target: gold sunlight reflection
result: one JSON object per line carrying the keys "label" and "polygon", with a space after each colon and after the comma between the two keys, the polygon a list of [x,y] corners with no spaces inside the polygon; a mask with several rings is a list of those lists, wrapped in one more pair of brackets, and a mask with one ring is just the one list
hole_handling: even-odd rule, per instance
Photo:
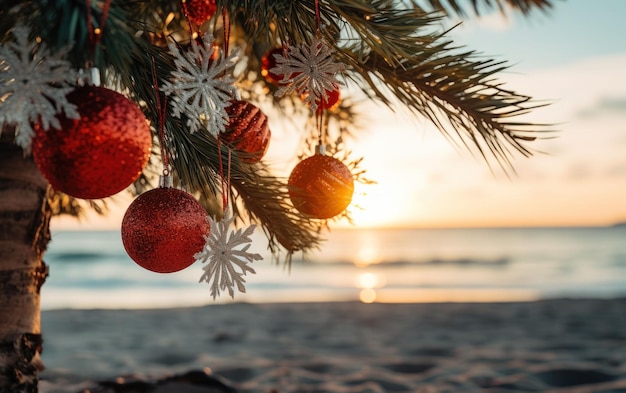
{"label": "gold sunlight reflection", "polygon": [[379,283],[379,276],[373,273],[361,273],[358,279],[360,289],[361,288],[372,288],[377,287]]}
{"label": "gold sunlight reflection", "polygon": [[373,303],[376,299],[377,295],[375,290],[371,288],[365,288],[361,290],[359,294],[359,298],[362,303]]}
{"label": "gold sunlight reflection", "polygon": [[366,231],[359,234],[358,239],[358,248],[353,261],[356,267],[363,268],[373,264],[381,263],[381,260],[379,242],[379,238],[374,231]]}
{"label": "gold sunlight reflection", "polygon": [[379,288],[384,286],[386,282],[385,278],[378,274],[367,272],[365,273],[361,273],[357,278],[356,286],[361,289],[359,296],[360,301],[364,303],[372,303],[376,300],[377,296],[375,288]]}
{"label": "gold sunlight reflection", "polygon": [[369,265],[374,264],[379,262],[378,247],[370,244],[371,245],[365,245],[359,248],[353,262],[357,267],[362,268],[369,266]]}

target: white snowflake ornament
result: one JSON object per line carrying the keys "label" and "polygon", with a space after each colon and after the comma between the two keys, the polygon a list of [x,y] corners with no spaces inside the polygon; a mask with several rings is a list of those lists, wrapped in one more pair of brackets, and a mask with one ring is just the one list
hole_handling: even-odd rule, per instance
{"label": "white snowflake ornament", "polygon": [[320,37],[316,36],[309,46],[293,47],[289,46],[286,55],[275,54],[276,66],[270,70],[275,75],[284,75],[280,83],[285,85],[277,90],[275,95],[279,97],[296,92],[304,97],[305,103],[309,104],[312,110],[316,112],[318,103],[328,100],[329,93],[337,90],[338,86],[344,84],[337,79],[337,74],[345,70],[345,65],[334,60],[332,49]]}
{"label": "white snowflake ornament", "polygon": [[204,43],[200,44],[193,40],[191,42],[191,50],[183,51],[174,43],[169,43],[168,47],[174,58],[176,69],[171,74],[171,80],[164,83],[160,90],[171,97],[170,103],[173,116],[180,118],[182,114],[186,114],[189,131],[193,133],[204,127],[214,136],[224,131],[230,119],[225,109],[236,95],[237,91],[234,85],[235,79],[232,75],[232,70],[238,58],[238,48],[236,48],[226,57],[221,49],[212,46],[207,34],[204,39]]}
{"label": "white snowflake ornament", "polygon": [[[229,229],[236,216],[229,214],[231,209],[227,208],[221,221],[216,222],[209,216],[211,230],[209,235],[205,236],[206,244],[202,251],[195,254],[194,259],[203,263],[208,262],[203,268],[204,272],[200,279],[200,283],[204,281],[211,286],[211,296],[215,299],[221,291],[228,290],[230,296],[234,299],[234,286],[241,292],[245,294],[244,277],[248,272],[255,274],[255,270],[247,264],[262,259],[261,255],[248,252],[251,241],[250,236],[254,233],[255,225],[229,232]],[[244,247],[240,249],[235,249],[240,246]]]}
{"label": "white snowflake ornament", "polygon": [[39,123],[46,132],[50,127],[59,128],[60,124],[56,116],[63,111],[66,117],[76,119],[80,117],[75,105],[67,101],[66,95],[73,90],[71,84],[76,83],[77,75],[68,61],[63,59],[67,52],[67,48],[54,53],[50,52],[43,43],[28,42],[29,30],[24,26],[18,25],[13,28],[12,34],[15,40],[6,42],[0,47],[0,134],[4,126],[14,126],[16,132],[15,143],[23,148],[26,152],[30,152],[32,139],[35,134],[31,124]]}

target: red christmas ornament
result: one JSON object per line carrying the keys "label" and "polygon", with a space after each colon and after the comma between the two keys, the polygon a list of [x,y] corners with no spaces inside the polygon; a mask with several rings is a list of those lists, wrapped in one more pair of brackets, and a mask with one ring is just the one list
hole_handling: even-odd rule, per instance
{"label": "red christmas ornament", "polygon": [[335,89],[330,91],[326,91],[328,97],[324,98],[316,100],[317,108],[318,111],[325,110],[332,110],[336,109],[339,105],[340,101],[340,93],[339,89]]}
{"label": "red christmas ornament", "polygon": [[99,199],[111,196],[125,189],[137,179],[148,161],[151,145],[151,135],[147,120],[137,105],[119,93],[102,87],[90,86],[78,87],[66,96],[68,101],[76,105],[81,119],[68,119],[62,114],[58,116],[61,128],[44,131],[39,125],[35,126],[36,135],[33,141],[33,157],[38,167],[51,186],[57,190],[77,198],[88,199]]}
{"label": "red christmas ornament", "polygon": [[276,67],[277,65],[274,55],[283,55],[285,50],[281,47],[277,47],[270,50],[263,55],[261,59],[261,75],[265,78],[267,82],[277,85],[279,85],[284,76],[283,74],[276,74],[270,71],[272,69]]}
{"label": "red christmas ornament", "polygon": [[[317,107],[317,112],[320,112],[324,110],[332,110],[336,109],[339,105],[340,101],[340,92],[338,88],[332,90],[327,90],[326,93],[327,95],[325,99],[323,98],[315,100]],[[302,94],[301,97],[302,101],[306,100],[307,94]]]}
{"label": "red christmas ornament", "polygon": [[341,213],[350,204],[354,189],[354,183],[353,176],[348,167],[339,160],[333,157],[320,154],[316,154],[298,163],[293,170],[288,180],[290,198],[294,206],[302,213],[316,218],[323,219],[331,218]]}
{"label": "red christmas ornament", "polygon": [[268,148],[271,135],[266,115],[256,106],[248,102],[236,100],[232,102],[230,106],[226,107],[226,111],[229,116],[229,122],[224,133],[219,134],[221,139],[239,151],[248,153],[242,156],[242,160],[249,163],[255,163],[261,160]]}
{"label": "red christmas ornament", "polygon": [[189,21],[198,26],[209,20],[216,12],[217,7],[215,0],[182,0],[183,9]]}
{"label": "red christmas ornament", "polygon": [[139,265],[148,270],[160,273],[170,273],[179,271],[193,264],[195,260],[194,255],[202,250],[206,242],[204,236],[208,236],[210,232],[210,227],[205,209],[201,206],[195,198],[186,192],[175,188],[156,188],[142,194],[132,202],[124,216],[121,229],[123,244],[129,256]]}

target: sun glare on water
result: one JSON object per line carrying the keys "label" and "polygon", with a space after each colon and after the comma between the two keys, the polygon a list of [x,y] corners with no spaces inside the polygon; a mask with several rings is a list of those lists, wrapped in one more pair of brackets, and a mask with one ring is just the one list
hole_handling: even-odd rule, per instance
{"label": "sun glare on water", "polygon": [[373,273],[369,272],[365,272],[360,274],[357,278],[356,286],[361,289],[359,296],[360,301],[364,303],[373,303],[377,298],[377,294],[375,289],[382,287],[386,284],[384,277],[378,274]]}

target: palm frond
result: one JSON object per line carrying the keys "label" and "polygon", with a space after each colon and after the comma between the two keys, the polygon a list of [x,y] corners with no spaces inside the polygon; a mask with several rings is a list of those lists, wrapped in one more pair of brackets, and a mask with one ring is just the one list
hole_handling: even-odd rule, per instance
{"label": "palm frond", "polygon": [[[397,100],[414,113],[426,117],[445,135],[469,149],[475,149],[488,163],[494,158],[505,171],[513,170],[512,157],[515,152],[527,157],[533,153],[526,145],[548,130],[547,126],[521,121],[517,117],[546,104],[533,101],[530,97],[505,88],[497,79],[497,75],[508,68],[505,63],[485,58],[472,51],[456,47],[445,32],[436,32],[442,21],[441,14],[425,12],[416,2],[341,0],[322,3],[322,15],[326,15],[327,27],[324,31],[329,42],[335,42],[338,58],[349,66],[350,71],[347,75],[370,96],[394,109]],[[337,41],[334,33],[343,29],[349,32]],[[293,15],[279,14],[280,21],[294,19]],[[279,8],[275,12],[293,10],[286,8]],[[305,18],[306,24],[316,22]],[[306,40],[308,36],[304,35],[298,40]],[[315,18],[308,10],[309,18]]]}
{"label": "palm frond", "polygon": [[[221,191],[221,183],[224,175],[220,170],[230,166],[230,183],[237,195],[241,200],[249,218],[253,221],[258,222],[268,237],[270,250],[276,255],[282,246],[286,252],[287,262],[293,253],[301,251],[305,252],[319,245],[317,225],[293,210],[290,204],[285,179],[274,177],[260,164],[247,164],[240,160],[236,153],[231,155],[232,161],[228,162],[228,152],[226,147],[218,145],[217,141],[208,131],[191,133],[185,128],[185,120],[168,117],[166,123],[166,130],[169,134],[173,155],[172,166],[183,188],[193,193],[219,195]],[[137,45],[135,39],[124,42],[118,40],[110,43],[107,62],[113,68],[120,84],[131,87],[138,100],[148,103],[144,110],[149,119],[158,119],[158,113],[154,85],[139,82],[152,79],[151,66],[154,59],[159,85],[175,68],[174,62],[164,48],[152,45]],[[122,50],[133,55],[131,62],[116,58],[115,54]],[[111,14],[109,23],[121,23],[124,19],[117,20],[115,15]]]}
{"label": "palm frond", "polygon": [[[533,153],[528,144],[548,131],[546,125],[530,123],[519,117],[545,104],[506,88],[497,78],[507,65],[454,44],[442,30],[443,18],[451,15],[462,16],[494,9],[518,11],[525,15],[534,10],[549,10],[552,0],[319,0],[321,26],[316,22],[315,1],[271,0],[218,0],[218,7],[227,7],[232,21],[231,40],[243,49],[245,86],[257,88],[262,93],[248,93],[250,97],[259,97],[275,88],[265,83],[258,71],[261,56],[269,49],[280,45],[309,43],[319,30],[335,49],[337,59],[350,67],[345,75],[369,97],[394,109],[402,107],[428,119],[446,136],[455,143],[477,152],[489,163],[494,159],[506,171],[513,170],[513,155],[529,156]],[[4,37],[18,20],[26,24],[53,49],[74,44],[68,58],[76,68],[84,67],[92,52],[96,64],[104,74],[107,85],[119,89],[139,103],[156,133],[158,114],[152,68],[156,67],[157,81],[161,86],[176,67],[164,44],[173,37],[183,46],[190,40],[189,31],[178,2],[167,0],[112,0],[109,15],[100,46],[92,51],[87,38],[87,12],[91,12],[95,26],[101,19],[100,2],[93,2],[89,11],[84,1],[70,0],[0,0],[0,37]],[[222,191],[222,169],[230,164],[230,185],[235,199],[231,206],[243,210],[243,215],[260,224],[270,241],[270,249],[277,255],[283,248],[289,257],[293,252],[310,250],[319,244],[322,222],[302,217],[289,202],[286,179],[273,176],[263,163],[248,165],[234,153],[229,163],[228,152],[213,136],[202,130],[192,134],[185,129],[186,119],[184,114],[180,120],[168,116],[165,127],[171,144],[173,169],[181,185],[190,192],[203,195],[200,200],[217,201]],[[279,107],[298,105],[306,111],[298,96],[280,99],[270,96],[270,100]],[[216,37],[223,37],[221,18],[216,16],[209,24],[218,29]],[[341,111],[328,114],[339,118],[352,111],[347,100]],[[136,186],[138,192],[147,184],[145,176]]]}
{"label": "palm frond", "polygon": [[462,1],[452,0],[423,0],[426,4],[426,8],[436,11],[442,12],[448,15],[454,14],[461,17],[467,17],[470,11],[477,16],[496,9],[504,15],[509,11],[519,12],[525,15],[529,14],[535,10],[546,12],[552,8],[552,0],[466,0]]}

